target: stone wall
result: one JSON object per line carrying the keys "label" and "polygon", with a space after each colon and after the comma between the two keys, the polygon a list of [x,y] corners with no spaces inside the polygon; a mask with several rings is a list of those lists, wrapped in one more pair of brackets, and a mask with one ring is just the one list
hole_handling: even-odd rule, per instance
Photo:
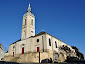
{"label": "stone wall", "polygon": [[[11,54],[9,57],[9,55],[4,57],[4,61],[18,62],[20,63],[24,62],[33,63],[39,63],[39,53],[37,52],[38,53],[34,52],[27,52],[29,53],[19,54],[15,55],[14,58]],[[48,52],[40,52],[40,61],[42,61],[44,59],[50,59],[51,58],[54,63],[54,56],[52,55],[55,55],[55,52],[53,52],[50,50],[44,50]],[[62,62],[66,60],[66,55],[63,53],[58,53],[58,57],[57,60],[58,62]]]}
{"label": "stone wall", "polygon": [[[24,62],[35,63],[39,63],[39,53],[24,53],[26,54],[21,54],[14,56],[16,57],[10,56],[6,56],[4,57],[4,61],[19,62],[21,63]],[[48,53],[45,52],[41,52],[40,55],[40,61],[44,59],[48,58]]]}
{"label": "stone wall", "polygon": [[0,61],[3,60],[4,56],[4,47],[3,49],[2,44],[0,44]]}

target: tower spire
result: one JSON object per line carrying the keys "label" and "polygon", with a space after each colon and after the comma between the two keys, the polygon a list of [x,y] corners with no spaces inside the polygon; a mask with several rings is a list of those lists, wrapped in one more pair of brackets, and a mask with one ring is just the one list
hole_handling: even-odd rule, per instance
{"label": "tower spire", "polygon": [[29,6],[30,8],[30,4],[29,2]]}
{"label": "tower spire", "polygon": [[31,9],[30,4],[29,2],[28,11],[29,12],[31,12]]}

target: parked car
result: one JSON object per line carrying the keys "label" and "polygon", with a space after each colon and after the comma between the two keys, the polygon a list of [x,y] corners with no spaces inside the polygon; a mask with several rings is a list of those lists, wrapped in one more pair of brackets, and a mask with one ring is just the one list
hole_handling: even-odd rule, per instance
{"label": "parked car", "polygon": [[64,62],[73,63],[85,63],[85,61],[82,59],[80,59],[76,57],[67,57],[67,60]]}
{"label": "parked car", "polygon": [[45,59],[40,62],[42,63],[52,63],[52,59],[51,57],[49,61],[49,59]]}
{"label": "parked car", "polygon": [[45,59],[40,62],[42,63],[49,63],[49,59]]}

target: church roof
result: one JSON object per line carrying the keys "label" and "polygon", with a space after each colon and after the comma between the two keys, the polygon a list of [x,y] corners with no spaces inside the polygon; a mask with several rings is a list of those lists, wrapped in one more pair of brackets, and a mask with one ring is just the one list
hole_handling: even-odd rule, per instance
{"label": "church roof", "polygon": [[[30,38],[39,36],[45,34],[47,34],[61,41],[61,40],[55,37],[44,31],[41,32],[34,36],[28,37]],[[9,45],[15,44],[17,42],[21,41],[21,39],[19,39],[19,40]],[[62,42],[64,43],[63,40]],[[28,39],[28,38],[27,37],[27,39]],[[66,44],[66,43],[65,42],[65,44]]]}
{"label": "church roof", "polygon": [[[41,32],[34,36],[34,37],[39,36],[45,34],[47,34],[61,41],[66,44],[66,43],[59,39],[46,32],[44,31]],[[67,43],[67,45],[68,45],[68,44]]]}
{"label": "church roof", "polygon": [[47,33],[43,31],[41,32],[34,36],[34,37],[39,36],[43,34],[45,34]]}
{"label": "church roof", "polygon": [[[39,36],[46,33],[46,32],[43,31],[34,36],[29,37],[29,38]],[[15,44],[17,42],[21,41],[21,39],[18,40],[11,44],[9,45]]]}
{"label": "church roof", "polygon": [[21,41],[21,39],[18,40],[11,44],[9,45],[15,44],[17,42]]}
{"label": "church roof", "polygon": [[[34,36],[34,37],[39,36],[45,34],[47,34],[61,41],[61,40],[55,37],[44,31],[41,32]],[[63,41],[62,40],[62,42],[63,42]]]}

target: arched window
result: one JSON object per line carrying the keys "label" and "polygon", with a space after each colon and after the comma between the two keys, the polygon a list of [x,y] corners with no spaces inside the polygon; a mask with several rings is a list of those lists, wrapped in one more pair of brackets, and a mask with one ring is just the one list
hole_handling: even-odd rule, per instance
{"label": "arched window", "polygon": [[37,39],[37,42],[39,42],[39,39]]}
{"label": "arched window", "polygon": [[57,48],[57,42],[55,40],[55,48]]}
{"label": "arched window", "polygon": [[26,18],[25,20],[25,26],[26,24]]}
{"label": "arched window", "polygon": [[49,46],[51,46],[51,41],[49,37]]}
{"label": "arched window", "polygon": [[15,46],[13,46],[13,58],[15,54],[16,49],[15,51]]}
{"label": "arched window", "polygon": [[13,50],[15,47],[16,46],[13,46]]}
{"label": "arched window", "polygon": [[31,25],[33,25],[33,18],[31,21]]}

